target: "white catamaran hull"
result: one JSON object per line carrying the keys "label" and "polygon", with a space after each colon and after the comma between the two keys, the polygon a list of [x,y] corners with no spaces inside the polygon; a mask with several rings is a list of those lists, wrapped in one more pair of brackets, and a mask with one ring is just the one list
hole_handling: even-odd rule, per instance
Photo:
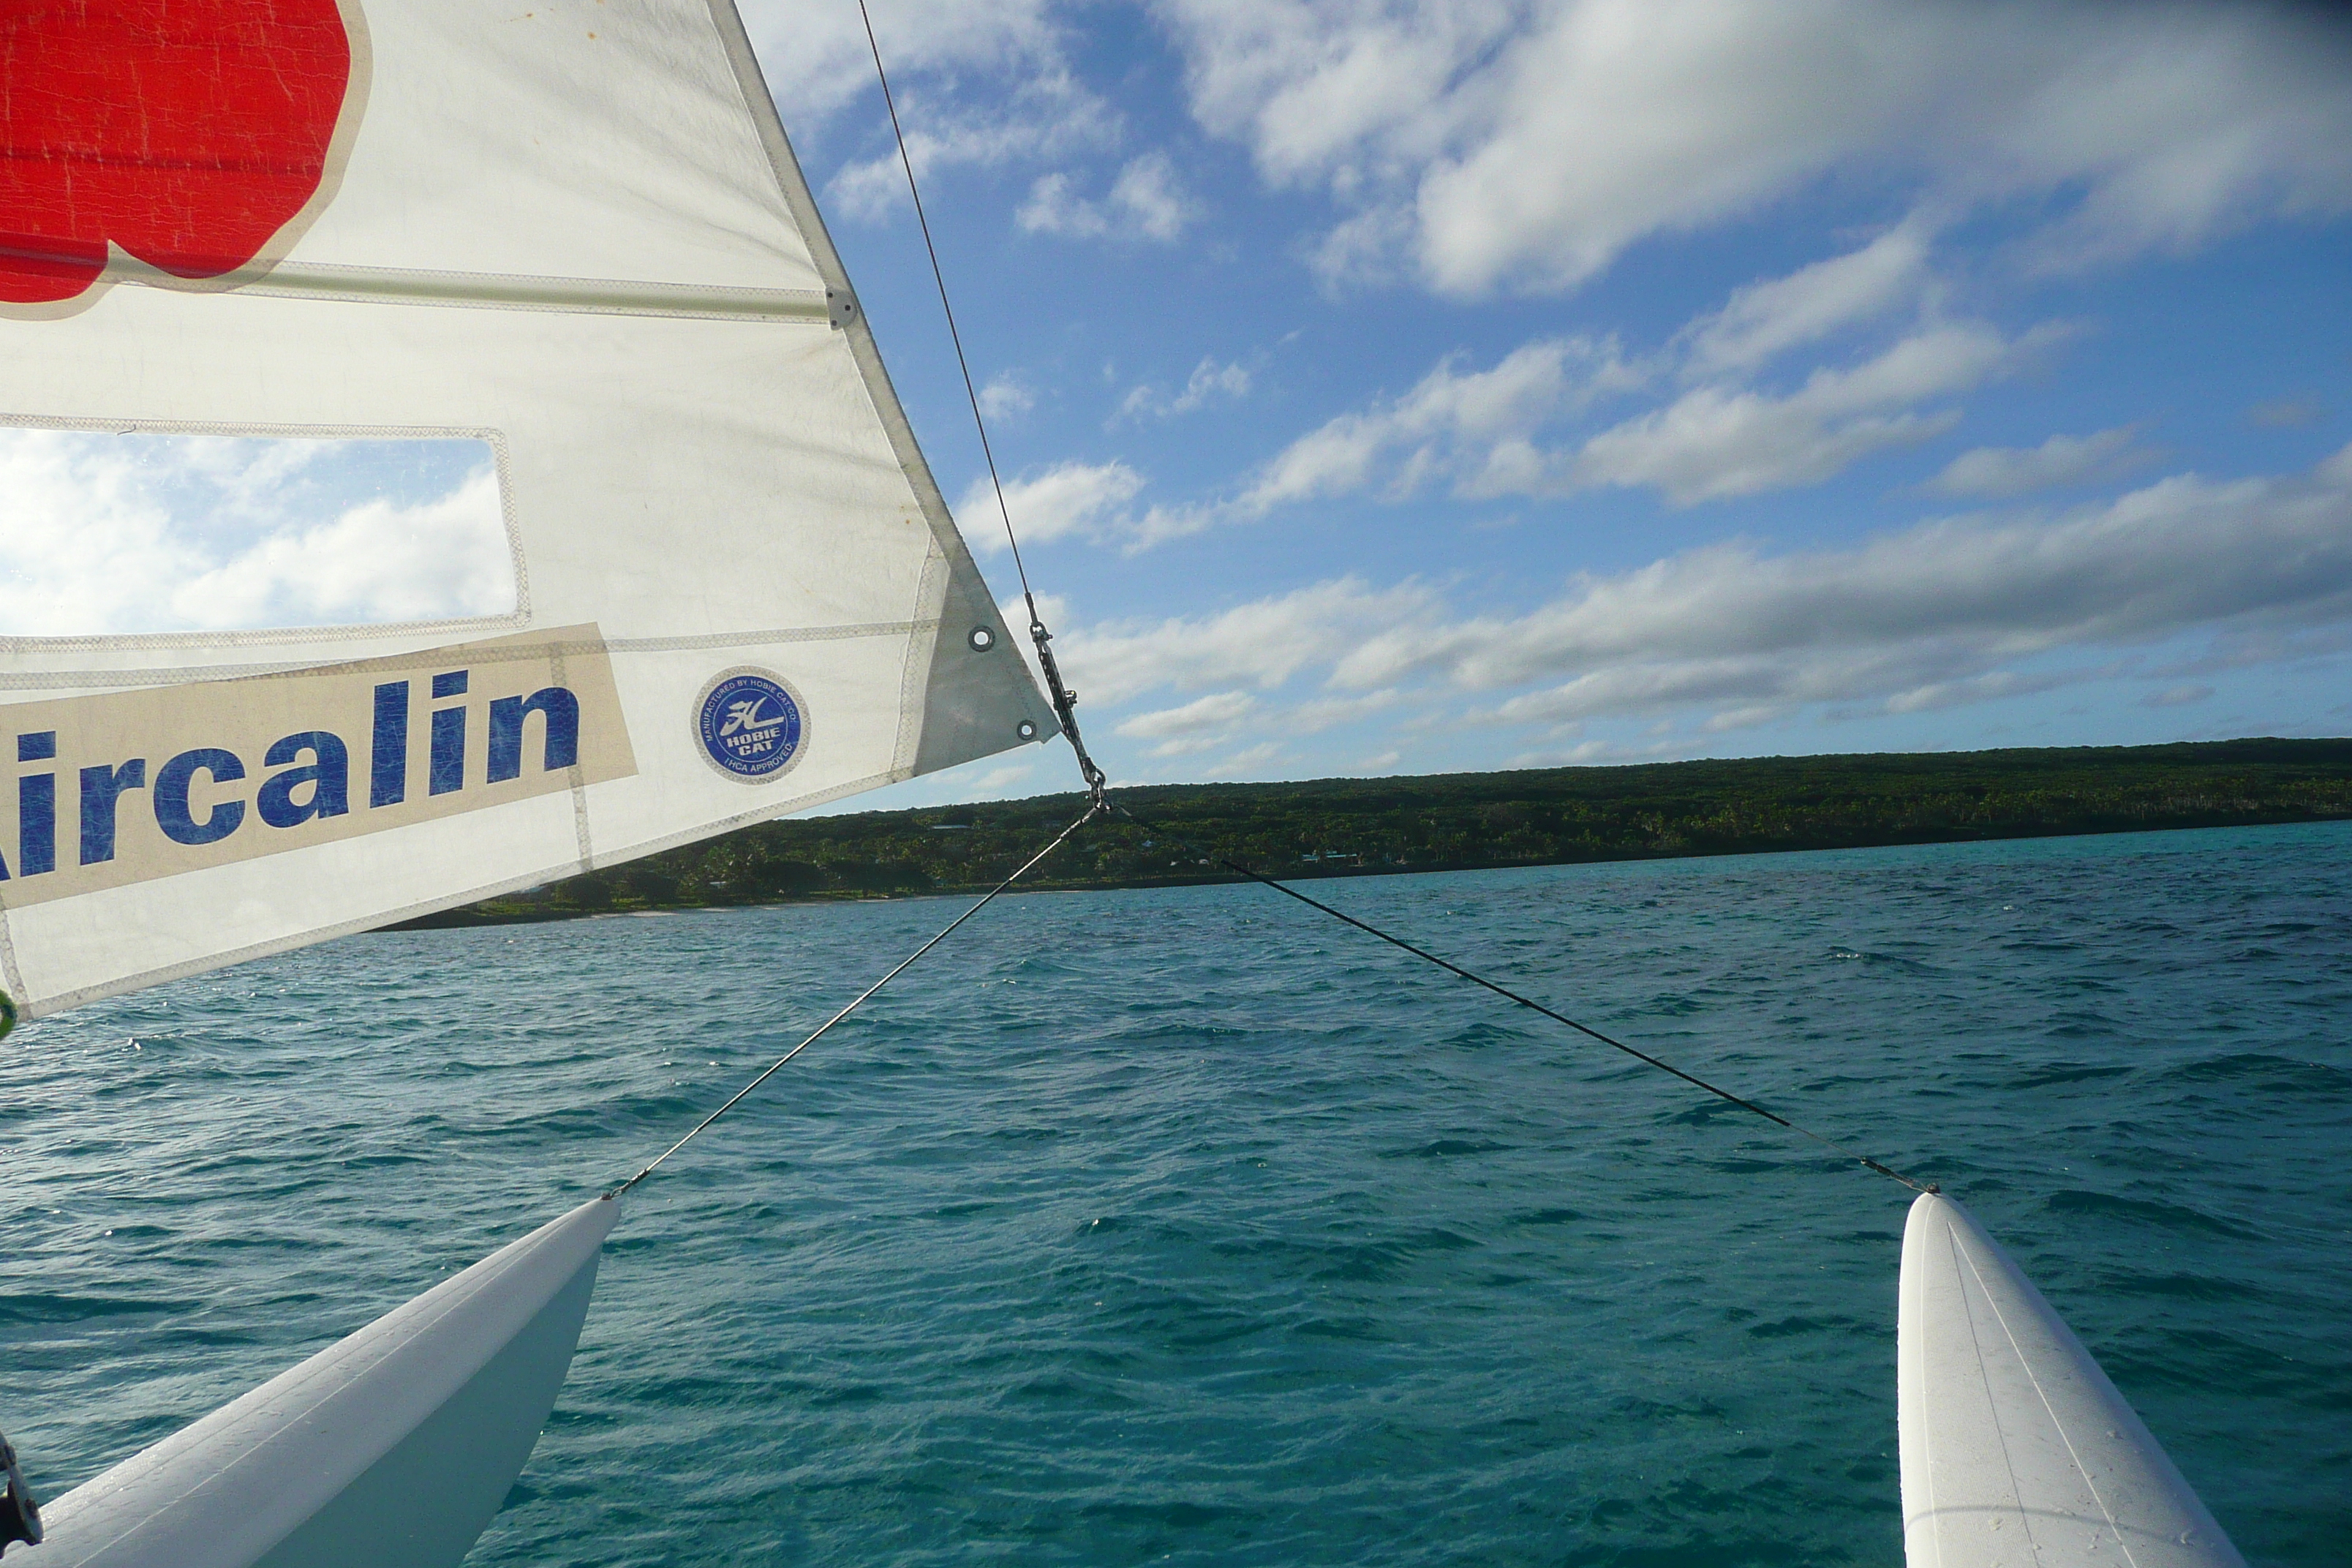
{"label": "white catamaran hull", "polygon": [[620,1205],[598,1198],[520,1239],[284,1373],[58,1499],[45,1510],[46,1542],[22,1551],[29,1563],[51,1568],[456,1568],[503,1502],[544,1425],[572,1359],[593,1286],[600,1250]]}
{"label": "white catamaran hull", "polygon": [[1948,1197],[1927,1193],[1914,1202],[1906,1226],[1900,1283],[1898,1373],[1902,1494],[1908,1568],[2244,1568],[2243,1561],[2176,1468],[2089,1353],[2017,1267],[1964,1208]]}

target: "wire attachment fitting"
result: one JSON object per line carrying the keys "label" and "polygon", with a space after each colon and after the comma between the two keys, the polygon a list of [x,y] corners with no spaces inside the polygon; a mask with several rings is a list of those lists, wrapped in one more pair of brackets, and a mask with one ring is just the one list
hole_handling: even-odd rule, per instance
{"label": "wire attachment fitting", "polygon": [[[1106,809],[1107,776],[1086,752],[1074,714],[1077,693],[1065,685],[1049,646],[1051,637],[1039,614],[1005,499],[980,400],[961,342],[937,248],[929,229],[919,188],[866,2],[858,0],[862,19],[912,201],[999,510],[1029,614],[1029,629],[1057,719],[1075,752],[1095,812]],[[1019,731],[1024,740],[1030,738],[1025,728]]]}
{"label": "wire attachment fitting", "polygon": [[1030,615],[1029,629],[1048,689],[1048,693],[1063,731],[1071,745],[1089,793],[1092,805],[1097,812],[1106,808],[1107,774],[1092,759],[1084,743],[1075,713],[1078,694],[1065,685],[1050,646],[1052,636],[1040,616],[1033,595],[1024,593]]}
{"label": "wire attachment fitting", "polygon": [[4,1436],[0,1436],[0,1476],[5,1476],[5,1494],[0,1494],[0,1553],[14,1542],[38,1545],[45,1539],[39,1506],[23,1475],[16,1453]]}

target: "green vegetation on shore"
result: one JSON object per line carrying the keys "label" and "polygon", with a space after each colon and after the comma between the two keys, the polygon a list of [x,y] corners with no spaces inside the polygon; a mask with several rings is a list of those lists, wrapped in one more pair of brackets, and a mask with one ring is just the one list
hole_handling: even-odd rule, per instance
{"label": "green vegetation on shore", "polygon": [[[1115,790],[1113,798],[1152,826],[1114,817],[1091,824],[1024,884],[1037,889],[1139,887],[1233,879],[1208,861],[1227,857],[1275,876],[1305,878],[2352,818],[2352,740],[2262,740],[2156,746],[1793,757],[1255,784],[1165,785]],[[1081,796],[1072,793],[1010,802],[783,820],[410,923],[428,928],[558,919],[594,913],[985,889],[1026,858],[1080,811]]]}

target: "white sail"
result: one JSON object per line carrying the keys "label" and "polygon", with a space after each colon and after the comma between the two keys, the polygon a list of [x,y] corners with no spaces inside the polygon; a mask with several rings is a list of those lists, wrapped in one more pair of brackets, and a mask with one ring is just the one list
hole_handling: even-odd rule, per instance
{"label": "white sail", "polygon": [[618,1204],[604,1198],[588,1203],[492,1255],[276,1378],[51,1502],[44,1510],[45,1541],[20,1552],[47,1568],[456,1568],[500,1506],[537,1439],[572,1356],[594,1281],[600,1248],[617,1215]]}
{"label": "white sail", "polygon": [[1908,1568],[2244,1568],[2243,1560],[2152,1436],[2085,1349],[2007,1255],[1957,1201],[1925,1193],[1914,1202],[1906,1228],[1898,1312],[1898,1405],[1902,1496]]}
{"label": "white sail", "polygon": [[7,90],[0,105],[0,426],[74,432],[479,440],[494,457],[516,587],[510,611],[425,624],[0,638],[0,985],[30,1015],[615,862],[1052,735],[1055,728],[946,511],[786,142],[730,0],[553,0],[506,8],[464,0],[277,0],[270,8],[100,0],[0,18]]}

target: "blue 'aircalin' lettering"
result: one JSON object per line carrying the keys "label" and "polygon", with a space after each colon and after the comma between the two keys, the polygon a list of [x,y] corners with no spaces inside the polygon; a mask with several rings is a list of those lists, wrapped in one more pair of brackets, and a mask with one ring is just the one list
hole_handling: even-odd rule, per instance
{"label": "blue 'aircalin' lettering", "polygon": [[381,684],[374,688],[371,770],[370,807],[378,808],[402,803],[405,796],[409,718],[409,683],[404,680]]}
{"label": "blue 'aircalin' lettering", "polygon": [[[294,763],[301,753],[309,751],[316,761],[269,776],[257,794],[255,806],[263,822],[273,828],[289,828],[317,817],[339,816],[348,813],[348,752],[342,740],[331,732],[313,730],[287,736],[271,744],[265,757],[266,766],[278,767]],[[294,802],[293,790],[306,784],[313,786],[308,801]]]}
{"label": "blue 'aircalin' lettering", "polygon": [[79,864],[87,866],[113,860],[116,851],[117,805],[122,792],[146,787],[146,759],[133,759],[117,767],[103,765],[82,768],[79,772],[80,823]]}
{"label": "blue 'aircalin' lettering", "polygon": [[[461,790],[464,781],[466,708],[462,706],[433,711],[431,725],[428,780],[428,794],[437,795]],[[468,673],[463,670],[435,675],[431,689],[435,700],[465,694],[468,687]]]}
{"label": "blue 'aircalin' lettering", "polygon": [[235,753],[216,748],[200,748],[180,753],[163,765],[156,776],[152,795],[158,826],[175,843],[194,847],[209,845],[227,837],[243,823],[246,803],[236,800],[216,803],[202,823],[193,819],[190,795],[194,774],[207,771],[216,782],[230,783],[246,778],[245,765]]}
{"label": "blue 'aircalin' lettering", "polygon": [[[50,872],[56,868],[55,773],[28,774],[18,780],[19,865],[24,877]],[[54,760],[57,753],[56,731],[20,733],[17,739],[18,762]]]}
{"label": "blue 'aircalin' lettering", "polygon": [[544,716],[543,770],[551,772],[577,765],[580,711],[577,697],[565,688],[548,687],[527,697],[497,699],[490,704],[488,745],[488,782],[494,783],[510,781],[520,776],[526,719],[533,711]]}

